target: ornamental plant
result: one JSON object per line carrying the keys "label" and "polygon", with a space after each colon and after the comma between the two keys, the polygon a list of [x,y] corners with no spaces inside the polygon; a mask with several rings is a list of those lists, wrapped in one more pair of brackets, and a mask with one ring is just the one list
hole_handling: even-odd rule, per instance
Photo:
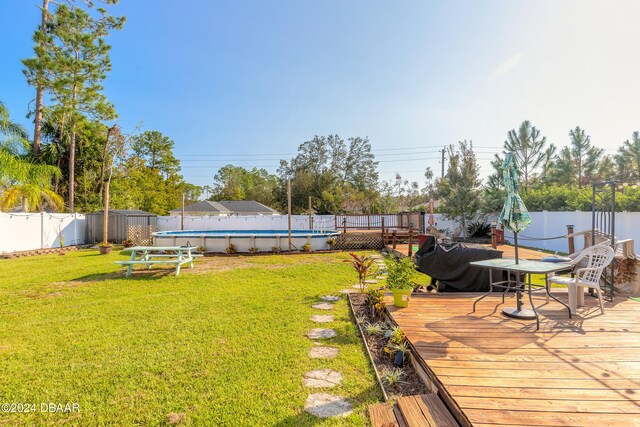
{"label": "ornamental plant", "polygon": [[382,291],[377,289],[372,289],[366,292],[369,298],[368,302],[372,312],[372,316],[379,316],[383,312],[385,308],[384,295]]}
{"label": "ornamental plant", "polygon": [[365,281],[369,270],[375,262],[368,257],[364,256],[365,255],[359,256],[354,253],[348,253],[353,259],[343,261],[351,263],[351,264],[358,274],[360,288],[359,292],[364,294],[365,288]]}

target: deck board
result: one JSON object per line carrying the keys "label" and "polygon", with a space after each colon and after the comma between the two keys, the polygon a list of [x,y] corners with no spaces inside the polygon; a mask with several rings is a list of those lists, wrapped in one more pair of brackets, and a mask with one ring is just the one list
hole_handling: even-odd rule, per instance
{"label": "deck board", "polygon": [[[507,318],[500,314],[502,307],[515,305],[513,297],[508,296],[503,306],[500,294],[492,295],[479,303],[476,313],[472,312],[472,302],[479,294],[461,293],[457,294],[432,294],[413,297],[408,308],[394,308],[389,295],[387,303],[392,318],[401,327],[431,373],[452,401],[474,426],[568,426],[640,426],[640,303],[623,298],[605,304],[606,315],[601,315],[596,300],[586,297],[586,304],[571,320],[561,305],[553,301],[546,305],[544,295],[534,297],[535,305],[540,305],[541,329],[535,331],[535,322]],[[560,299],[566,301],[566,293],[558,291]]]}
{"label": "deck board", "polygon": [[[537,250],[519,247],[518,251],[520,259],[537,260],[545,257],[552,256],[549,253]],[[408,251],[409,247],[407,243],[397,244],[395,249],[388,243],[385,248],[389,251],[394,251],[399,255],[408,256]],[[496,249],[503,252],[503,258],[515,258],[515,247],[505,244],[503,245],[499,245]],[[417,237],[413,244],[415,247],[417,244]],[[492,245],[483,245],[490,249]]]}

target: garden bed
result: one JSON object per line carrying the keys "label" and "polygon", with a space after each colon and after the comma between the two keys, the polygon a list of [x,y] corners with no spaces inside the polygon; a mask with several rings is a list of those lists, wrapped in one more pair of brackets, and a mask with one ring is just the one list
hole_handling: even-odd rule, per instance
{"label": "garden bed", "polygon": [[[393,331],[393,326],[377,313],[373,317],[369,302],[369,298],[367,294],[355,293],[348,295],[356,321],[362,332],[362,335],[384,391],[389,400],[395,400],[399,397],[426,394],[432,392],[422,380],[409,360],[412,356],[410,352],[406,353],[403,368],[398,368],[394,363],[394,356],[384,351],[389,343],[389,331]],[[390,384],[386,379],[388,373],[395,369],[401,369],[402,374],[399,380]],[[384,325],[385,332],[372,334],[367,331],[367,325]]]}
{"label": "garden bed", "polygon": [[286,251],[285,250],[277,252],[271,251],[245,252],[225,253],[227,252],[200,252],[206,257],[228,257],[251,256],[260,256],[283,255],[298,255],[321,254],[330,254],[339,253],[345,251],[334,249],[329,249],[327,250],[322,250],[302,251],[298,250]]}

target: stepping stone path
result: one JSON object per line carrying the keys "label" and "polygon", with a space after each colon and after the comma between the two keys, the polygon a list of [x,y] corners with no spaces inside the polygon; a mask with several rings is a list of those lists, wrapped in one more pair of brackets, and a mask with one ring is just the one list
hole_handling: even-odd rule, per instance
{"label": "stepping stone path", "polygon": [[376,279],[379,280],[383,280],[387,277],[383,276],[377,276]]}
{"label": "stepping stone path", "polygon": [[319,304],[315,304],[312,306],[314,309],[327,310],[331,310],[334,308],[334,304],[326,303],[317,303]]}
{"label": "stepping stone path", "polygon": [[311,358],[325,358],[330,359],[334,358],[338,355],[339,349],[335,347],[315,346],[310,349],[309,356]]}
{"label": "stepping stone path", "polygon": [[[344,417],[350,415],[353,411],[351,403],[344,397],[323,393],[316,393],[309,396],[305,404],[305,411],[320,418],[337,417]],[[342,376],[339,372],[329,369],[322,369],[308,372],[304,375],[303,384],[308,387],[317,388],[331,388],[341,384]],[[338,347],[328,347],[314,344],[309,353],[309,358],[324,358],[331,359],[336,357],[339,351]],[[311,339],[327,339],[337,337],[335,329],[321,328],[314,328],[306,334]],[[334,304],[329,303],[338,301],[341,297],[326,295],[320,298],[325,302],[314,304],[313,308],[324,310],[330,310],[334,308]],[[312,315],[311,320],[317,323],[331,322],[335,320],[333,315]],[[341,293],[349,293],[356,292],[355,290],[345,289]]]}
{"label": "stepping stone path", "polygon": [[317,370],[311,371],[305,374],[303,380],[303,384],[308,387],[315,388],[331,388],[336,386],[340,384],[342,380],[342,376],[339,372],[328,369]]}
{"label": "stepping stone path", "polygon": [[334,329],[322,328],[315,328],[308,332],[307,336],[311,339],[326,339],[333,338],[337,336],[337,334]]}
{"label": "stepping stone path", "polygon": [[334,316],[330,315],[312,315],[310,319],[312,321],[318,323],[327,323],[335,321]]}
{"label": "stepping stone path", "polygon": [[325,393],[317,393],[309,396],[305,405],[305,411],[306,411],[320,418],[337,417],[345,417],[351,414],[353,410],[352,406],[346,398]]}
{"label": "stepping stone path", "polygon": [[365,280],[365,284],[376,284],[379,282],[376,280]]}
{"label": "stepping stone path", "polygon": [[338,292],[341,292],[339,293],[348,294],[354,293],[358,292],[353,289],[344,289]]}

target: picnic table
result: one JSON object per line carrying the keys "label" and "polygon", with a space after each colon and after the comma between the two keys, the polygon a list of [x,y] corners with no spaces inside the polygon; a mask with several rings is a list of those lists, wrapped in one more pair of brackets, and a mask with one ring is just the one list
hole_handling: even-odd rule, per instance
{"label": "picnic table", "polygon": [[[473,305],[473,311],[475,312],[476,304],[481,300],[492,293],[495,287],[503,289],[503,304],[505,293],[514,289],[517,293],[516,298],[517,306],[504,308],[502,311],[506,316],[523,319],[536,319],[537,331],[539,328],[539,318],[538,313],[532,299],[532,286],[538,290],[545,290],[548,302],[549,296],[561,304],[568,310],[569,316],[571,319],[571,311],[568,305],[559,300],[549,292],[548,275],[555,272],[569,270],[573,267],[569,264],[524,260],[520,260],[517,264],[514,259],[499,258],[487,260],[470,262],[470,265],[489,269],[490,281],[490,290],[475,301]],[[493,269],[502,270],[508,272],[507,280],[493,281]],[[531,284],[531,274],[543,274],[545,277],[545,284],[541,285]],[[531,306],[531,310],[525,309],[522,304],[522,294],[523,290],[527,292]],[[514,273],[515,278],[513,280],[510,273]],[[523,274],[525,280],[521,281]]]}
{"label": "picnic table", "polygon": [[163,247],[145,246],[134,246],[123,250],[131,252],[131,256],[129,260],[116,261],[116,263],[128,267],[126,274],[128,278],[131,274],[134,265],[146,265],[149,270],[152,265],[161,264],[167,264],[174,265],[176,270],[176,276],[179,276],[181,266],[188,263],[192,269],[194,257],[200,257],[203,255],[192,253],[198,248],[194,246],[167,246]]}

